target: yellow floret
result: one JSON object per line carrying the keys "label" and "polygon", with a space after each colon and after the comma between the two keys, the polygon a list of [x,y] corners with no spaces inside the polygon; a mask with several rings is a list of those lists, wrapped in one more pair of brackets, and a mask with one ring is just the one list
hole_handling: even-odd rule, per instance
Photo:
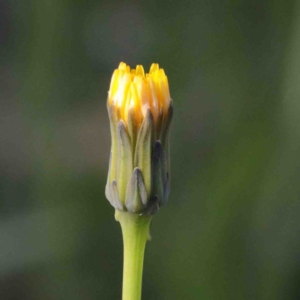
{"label": "yellow floret", "polygon": [[149,108],[150,108],[155,121],[156,121],[161,110],[165,116],[167,113],[170,103],[170,97],[168,80],[163,69],[160,69],[158,63],[153,63],[148,74],[145,74],[144,69],[142,65],[137,65],[135,69],[130,70],[130,67],[123,62],[122,61],[114,72],[112,76],[108,98],[108,105],[114,104],[119,111],[120,118],[126,123],[129,109],[133,107],[136,114],[136,118],[141,122]]}

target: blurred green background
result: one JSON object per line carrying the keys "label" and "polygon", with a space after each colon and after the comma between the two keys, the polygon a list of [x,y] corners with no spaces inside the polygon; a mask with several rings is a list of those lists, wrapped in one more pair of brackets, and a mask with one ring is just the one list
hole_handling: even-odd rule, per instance
{"label": "blurred green background", "polygon": [[104,196],[110,146],[109,124],[106,109],[106,97],[112,72],[122,60],[130,65],[143,64],[147,70],[152,62],[158,62],[168,74],[175,112],[171,135],[172,180],[169,204],[155,216],[151,227],[152,241],[147,244],[144,274],[143,299],[255,300],[300,299],[300,72],[300,6],[298,1],[244,1],[240,0],[162,1],[104,1],[38,0],[10,1],[0,0],[0,132],[0,300],[68,300],[121,299],[122,261],[122,243],[120,226],[114,219],[114,211]]}

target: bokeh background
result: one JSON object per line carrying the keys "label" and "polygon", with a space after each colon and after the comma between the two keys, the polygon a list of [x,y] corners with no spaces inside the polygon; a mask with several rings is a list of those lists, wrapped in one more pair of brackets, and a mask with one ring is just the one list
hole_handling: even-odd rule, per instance
{"label": "bokeh background", "polygon": [[143,64],[147,70],[152,62],[158,62],[168,74],[175,112],[171,135],[172,187],[168,205],[155,216],[151,227],[152,241],[147,244],[144,274],[143,299],[258,300],[300,299],[300,83],[300,1],[248,1],[238,0],[162,1],[34,0],[14,1],[0,0],[0,7],[0,137],[0,298],[4,300],[68,300],[121,299],[122,261],[122,243],[120,226],[114,219],[114,211],[104,196],[110,146],[109,124],[106,109],[106,97],[112,72],[122,60],[130,65]]}

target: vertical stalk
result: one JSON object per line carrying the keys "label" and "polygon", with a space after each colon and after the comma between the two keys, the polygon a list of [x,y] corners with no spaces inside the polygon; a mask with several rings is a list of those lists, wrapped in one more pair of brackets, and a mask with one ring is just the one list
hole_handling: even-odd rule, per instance
{"label": "vertical stalk", "polygon": [[123,295],[122,300],[141,300],[142,280],[143,266],[145,246],[147,241],[149,237],[149,228],[151,221],[152,216],[140,216],[136,214],[129,213],[116,210],[115,219],[120,222],[122,230],[124,249],[123,281]]}

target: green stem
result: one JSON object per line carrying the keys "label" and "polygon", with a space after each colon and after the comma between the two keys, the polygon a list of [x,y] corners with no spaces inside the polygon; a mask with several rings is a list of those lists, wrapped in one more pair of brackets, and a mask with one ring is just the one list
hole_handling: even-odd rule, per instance
{"label": "green stem", "polygon": [[145,246],[147,241],[149,237],[149,228],[152,216],[140,216],[136,214],[129,213],[116,210],[115,219],[120,222],[122,230],[124,247],[124,255],[123,278],[123,296],[122,300],[141,300],[142,281],[142,277],[144,256]]}

